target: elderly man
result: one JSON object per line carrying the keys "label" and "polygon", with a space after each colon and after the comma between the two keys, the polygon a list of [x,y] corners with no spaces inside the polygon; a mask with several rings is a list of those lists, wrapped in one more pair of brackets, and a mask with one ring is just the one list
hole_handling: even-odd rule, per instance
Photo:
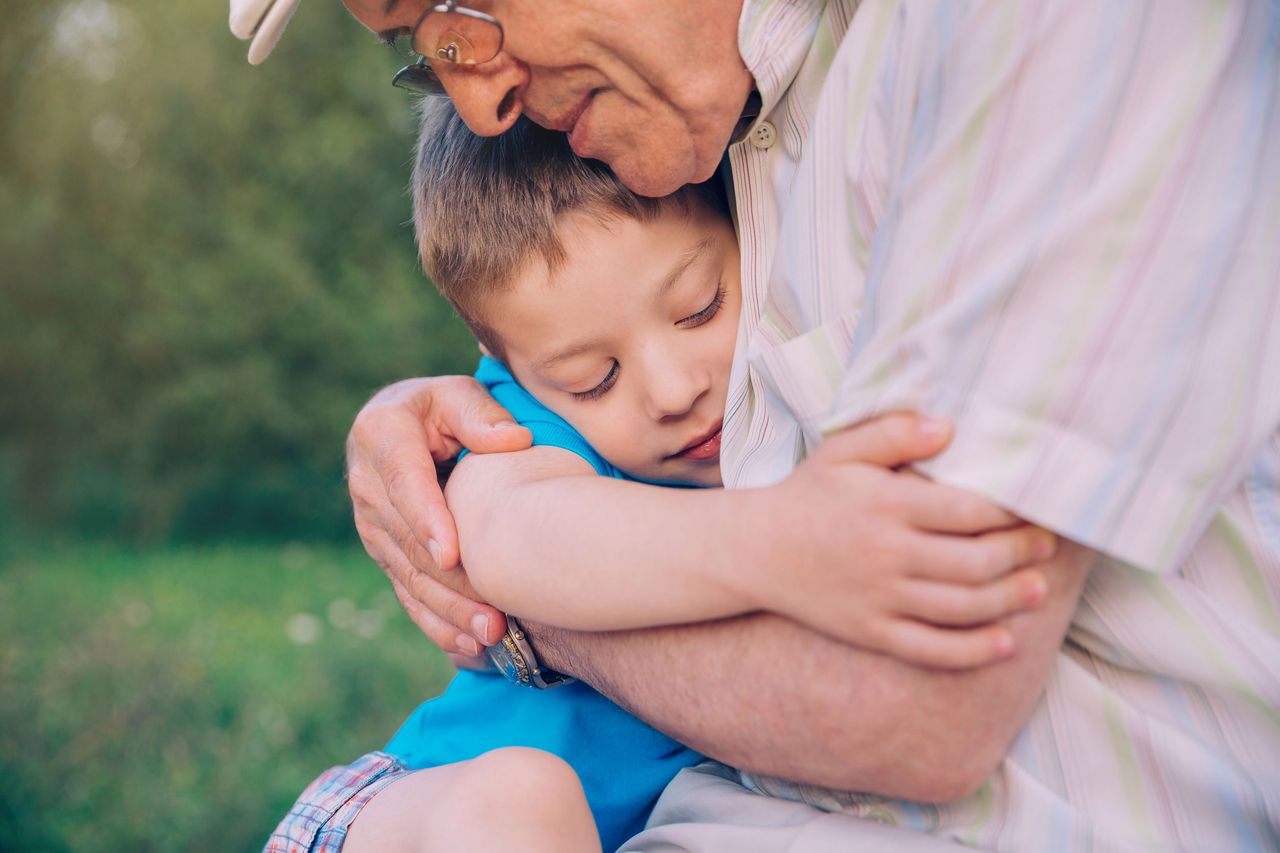
{"label": "elderly man", "polygon": [[[688,770],[674,781],[633,850],[929,849],[946,841],[1002,849],[1272,849],[1280,847],[1280,334],[1280,6],[1272,2],[917,3],[904,0],[649,2],[595,0],[547,5],[516,0],[430,6],[423,0],[345,0],[352,13],[373,31],[407,39],[427,58],[407,79],[445,90],[476,133],[500,134],[521,114],[566,133],[578,154],[606,161],[633,190],[660,195],[729,165],[742,251],[744,306],[721,455],[725,483],[740,488],[779,480],[825,433],[907,408],[952,417],[957,439],[921,473],[980,494],[1075,543],[1060,550],[1051,606],[1016,623],[1020,655],[999,665],[957,676],[918,670],[834,643],[770,616],[647,632],[587,636],[533,627],[533,644],[544,665],[579,675],[656,726],[735,767]],[[423,630],[451,651],[472,652],[501,633],[501,615],[471,598],[429,457],[520,446],[497,407],[464,379],[413,379],[381,391],[357,418],[350,444],[351,483],[361,535]],[[288,16],[278,11],[259,28],[259,56]]]}

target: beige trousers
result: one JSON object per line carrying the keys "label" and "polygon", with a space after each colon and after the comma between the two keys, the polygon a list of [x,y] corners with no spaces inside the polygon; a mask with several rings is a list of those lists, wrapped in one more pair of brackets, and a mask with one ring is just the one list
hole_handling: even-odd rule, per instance
{"label": "beige trousers", "polygon": [[711,762],[683,770],[667,787],[656,806],[645,830],[621,848],[622,853],[837,853],[882,853],[886,851],[912,853],[956,853],[963,848],[950,842],[846,815],[823,812],[804,804],[763,796],[741,787],[732,771]]}

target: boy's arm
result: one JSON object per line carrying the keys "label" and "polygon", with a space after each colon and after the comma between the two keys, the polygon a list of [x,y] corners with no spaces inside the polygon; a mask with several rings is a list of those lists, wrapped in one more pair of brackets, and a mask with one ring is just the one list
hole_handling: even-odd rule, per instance
{"label": "boy's arm", "polygon": [[827,639],[793,622],[771,615],[756,615],[696,625],[603,634],[578,633],[524,623],[545,666],[580,677],[647,722],[708,756],[745,770],[806,783],[927,802],[946,802],[976,790],[997,766],[1038,699],[1049,676],[1093,558],[1093,552],[1068,543],[1043,567],[1051,587],[1044,607],[1009,620],[1019,651],[1012,658],[984,668],[953,672],[917,667]]}
{"label": "boy's arm", "polygon": [[492,605],[521,617],[582,631],[618,630],[716,619],[757,609],[756,602],[727,577],[727,568],[743,557],[742,543],[751,518],[752,495],[744,491],[670,489],[598,476],[590,464],[573,452],[558,447],[540,446],[515,453],[485,455],[471,454],[460,461],[444,491],[458,529],[463,564],[476,591]]}
{"label": "boy's arm", "polygon": [[[967,496],[904,473],[885,471],[920,458],[891,448],[873,465],[862,464],[866,440],[860,431],[829,439],[781,485],[751,490],[670,489],[597,476],[581,457],[557,447],[538,447],[512,454],[466,457],[451,479],[448,492],[471,582],[486,600],[521,617],[578,630],[613,630],[704,621],[760,610],[775,611],[844,641],[938,666],[977,666],[1008,654],[1010,639],[1005,628],[991,622],[1035,604],[1043,593],[1043,578],[1036,571],[1011,572],[1016,567],[1048,556],[1052,538],[1027,525],[981,535],[942,536],[930,528],[931,502],[963,501]],[[946,556],[941,573],[920,569],[941,554]],[[986,525],[1008,522],[1002,512],[994,509]],[[925,453],[946,442],[942,433]]]}

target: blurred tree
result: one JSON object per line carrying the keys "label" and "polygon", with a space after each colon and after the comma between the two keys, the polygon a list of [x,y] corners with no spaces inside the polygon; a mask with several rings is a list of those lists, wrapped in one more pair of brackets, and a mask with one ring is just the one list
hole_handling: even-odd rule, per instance
{"label": "blurred tree", "polygon": [[416,268],[405,193],[415,124],[411,102],[387,82],[397,60],[330,0],[306,3],[268,63],[252,69],[226,27],[226,4],[183,4],[149,0],[9,1],[0,42],[0,367],[0,512],[9,528],[153,541],[221,537],[350,537],[349,507],[341,479],[343,440],[353,414],[375,388],[402,376],[470,369],[475,355],[469,337]]}

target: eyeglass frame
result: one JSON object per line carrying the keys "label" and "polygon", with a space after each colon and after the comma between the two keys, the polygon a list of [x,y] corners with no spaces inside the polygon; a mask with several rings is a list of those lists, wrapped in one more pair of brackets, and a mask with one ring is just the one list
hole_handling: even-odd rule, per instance
{"label": "eyeglass frame", "polygon": [[[417,61],[403,67],[396,72],[392,81],[393,86],[421,95],[442,95],[447,94],[432,66],[427,60],[425,54],[419,54]],[[489,62],[502,51],[505,41],[505,31],[501,23],[494,17],[483,12],[459,5],[458,0],[446,0],[446,2],[428,7],[410,30],[409,35],[411,46],[424,21],[433,13],[455,13],[494,25],[498,32],[498,44],[493,56],[483,61]],[[445,57],[436,57],[444,61],[454,63]]]}

